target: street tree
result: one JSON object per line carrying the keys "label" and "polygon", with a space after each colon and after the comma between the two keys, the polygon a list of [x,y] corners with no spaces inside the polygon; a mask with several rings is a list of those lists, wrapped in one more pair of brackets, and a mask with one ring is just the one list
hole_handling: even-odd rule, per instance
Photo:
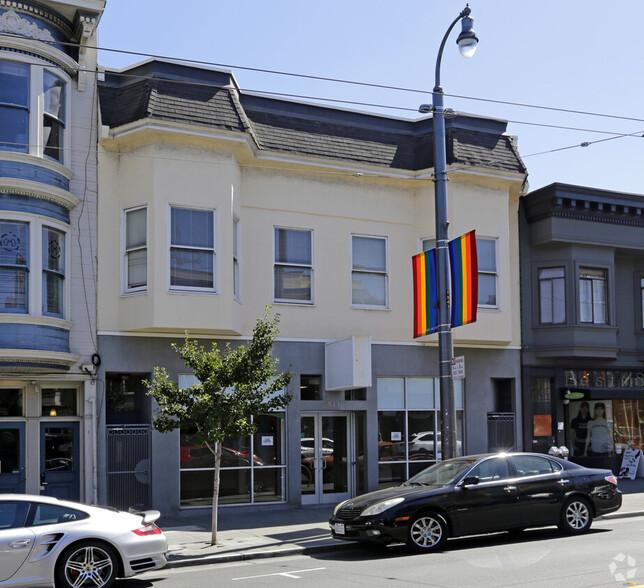
{"label": "street tree", "polygon": [[176,382],[171,380],[165,368],[155,366],[152,380],[148,385],[148,392],[158,404],[158,409],[153,421],[154,429],[164,433],[180,428],[193,431],[196,442],[212,451],[215,464],[212,509],[212,525],[211,544],[217,544],[217,516],[222,448],[222,443],[226,439],[253,435],[257,428],[254,417],[286,407],[292,396],[286,389],[292,377],[290,372],[277,373],[279,360],[272,355],[273,344],[278,334],[279,314],[270,319],[268,306],[263,317],[257,320],[252,339],[248,344],[235,347],[227,344],[223,353],[214,342],[208,351],[186,335],[186,341],[180,346],[173,343],[173,348],[181,357],[187,367],[192,369],[197,381],[193,386],[181,389]]}

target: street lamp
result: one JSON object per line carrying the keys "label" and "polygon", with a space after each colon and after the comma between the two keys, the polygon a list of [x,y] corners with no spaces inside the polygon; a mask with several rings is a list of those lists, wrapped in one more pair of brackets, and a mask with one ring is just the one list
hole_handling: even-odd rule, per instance
{"label": "street lamp", "polygon": [[442,40],[436,61],[435,80],[432,105],[421,105],[419,109],[421,113],[433,112],[434,140],[434,164],[435,208],[437,284],[438,296],[438,330],[441,419],[441,450],[443,460],[455,457],[457,444],[455,410],[451,364],[453,352],[449,304],[450,294],[448,240],[447,195],[447,176],[445,118],[452,118],[456,113],[451,109],[444,109],[443,100],[443,90],[440,84],[440,68],[443,50],[448,37],[457,22],[462,21],[462,31],[456,40],[462,55],[467,58],[471,57],[476,49],[478,39],[472,27],[474,21],[469,17],[471,10],[468,5],[451,24]]}

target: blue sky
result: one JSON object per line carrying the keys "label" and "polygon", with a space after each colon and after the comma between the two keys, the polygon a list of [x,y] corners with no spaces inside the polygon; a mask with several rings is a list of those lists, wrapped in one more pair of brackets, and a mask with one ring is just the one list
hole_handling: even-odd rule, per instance
{"label": "blue sky", "polygon": [[[455,110],[509,120],[508,132],[518,137],[518,146],[528,168],[531,190],[556,182],[644,194],[644,108],[644,65],[640,30],[641,0],[620,0],[611,5],[597,0],[471,0],[472,15],[480,43],[473,59],[462,59],[455,42],[460,26],[452,34],[444,52],[441,79],[445,93],[468,98],[446,97],[445,104]],[[403,118],[418,118],[417,106],[432,99],[429,93],[388,90],[249,71],[243,67],[289,72],[430,92],[433,86],[435,61],[442,36],[466,3],[454,0],[327,0],[321,3],[298,0],[194,0],[182,3],[168,0],[109,0],[99,27],[99,45],[104,48],[216,63],[232,70],[241,88],[387,106],[377,111]],[[98,58],[103,66],[121,68],[147,57],[103,50]],[[492,102],[487,100],[563,109],[558,111]],[[343,104],[344,109],[374,110],[361,104]],[[605,115],[575,114],[566,110]],[[567,130],[553,127],[571,127],[584,130]],[[635,133],[636,137],[612,137]],[[535,155],[572,146],[577,147]]]}

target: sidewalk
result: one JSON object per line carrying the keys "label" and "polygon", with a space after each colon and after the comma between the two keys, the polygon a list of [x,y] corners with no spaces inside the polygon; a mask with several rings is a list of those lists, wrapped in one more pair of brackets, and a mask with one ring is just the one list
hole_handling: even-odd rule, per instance
{"label": "sidewalk", "polygon": [[[258,559],[354,548],[357,544],[331,539],[328,520],[334,505],[297,508],[290,505],[281,505],[264,508],[248,507],[219,508],[218,540],[220,545],[210,546],[210,509],[205,509],[175,517],[163,517],[158,524],[167,535],[169,543],[169,558],[168,567],[176,567]],[[623,494],[623,504],[620,510],[603,518],[617,518],[633,516],[644,516],[644,477],[633,480],[619,480],[619,487]]]}

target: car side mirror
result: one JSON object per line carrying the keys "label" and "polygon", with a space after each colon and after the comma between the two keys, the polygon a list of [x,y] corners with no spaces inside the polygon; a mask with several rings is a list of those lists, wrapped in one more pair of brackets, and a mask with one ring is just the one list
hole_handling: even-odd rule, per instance
{"label": "car side mirror", "polygon": [[469,476],[465,478],[464,477],[462,484],[462,486],[466,486],[477,485],[479,482],[479,477],[477,476]]}

